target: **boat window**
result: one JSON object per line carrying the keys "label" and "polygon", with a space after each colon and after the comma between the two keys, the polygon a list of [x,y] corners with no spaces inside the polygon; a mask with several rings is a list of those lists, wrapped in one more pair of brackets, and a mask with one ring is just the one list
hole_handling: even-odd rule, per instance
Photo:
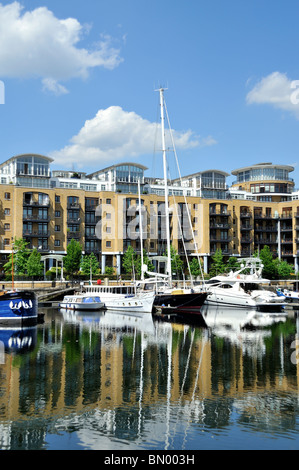
{"label": "boat window", "polygon": [[229,289],[233,287],[232,285],[228,284],[223,284],[221,287],[225,289]]}
{"label": "boat window", "polygon": [[221,281],[216,278],[215,279],[211,279],[207,281],[206,280],[206,284],[213,284],[221,282]]}

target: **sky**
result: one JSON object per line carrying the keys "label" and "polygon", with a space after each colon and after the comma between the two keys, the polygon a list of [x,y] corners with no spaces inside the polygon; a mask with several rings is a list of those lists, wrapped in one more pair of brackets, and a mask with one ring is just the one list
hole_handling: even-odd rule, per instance
{"label": "sky", "polygon": [[[299,4],[297,0],[75,0],[30,0],[0,1],[0,162],[22,153],[36,153],[54,158],[52,169],[68,169],[90,173],[116,163],[134,162],[147,166],[146,176],[162,177],[161,138],[158,89],[163,86],[169,120],[182,176],[214,168],[229,173],[235,169],[262,162],[293,165],[295,169],[291,176],[299,188],[298,154],[299,148],[299,31],[298,26]],[[169,165],[172,178],[179,177],[174,152],[168,152]]]}

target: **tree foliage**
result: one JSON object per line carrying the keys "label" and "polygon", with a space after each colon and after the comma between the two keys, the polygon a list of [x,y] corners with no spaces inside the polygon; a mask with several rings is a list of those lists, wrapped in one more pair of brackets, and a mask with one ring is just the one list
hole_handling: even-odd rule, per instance
{"label": "tree foliage", "polygon": [[274,259],[269,246],[265,245],[263,249],[261,249],[259,253],[259,257],[264,265],[262,275],[267,279],[271,280],[280,279],[284,279],[288,278],[290,274],[292,274],[294,270],[293,266],[289,264],[285,261],[278,259],[279,258]]}
{"label": "tree foliage", "polygon": [[73,239],[72,239],[68,245],[67,248],[67,255],[63,258],[64,267],[69,274],[73,275],[73,274],[78,272],[80,268],[82,253],[82,248],[80,244],[80,243]]}
{"label": "tree foliage", "polygon": [[95,254],[91,253],[90,255],[84,255],[81,261],[80,269],[82,273],[86,275],[90,275],[90,271],[92,274],[92,276],[98,275],[100,272],[99,263]]}
{"label": "tree foliage", "polygon": [[34,277],[42,275],[43,271],[43,265],[41,261],[41,253],[38,252],[37,249],[33,249],[33,250],[28,259],[26,264],[27,272],[28,275]]}
{"label": "tree foliage", "polygon": [[209,273],[212,277],[222,273],[226,271],[226,266],[223,260],[222,250],[218,248],[212,258],[212,262],[211,267]]}
{"label": "tree foliage", "polygon": [[[141,277],[141,255],[137,255],[132,246],[129,246],[124,254],[122,262],[122,266],[126,273],[131,275],[131,277],[134,273],[136,277],[139,278]],[[147,266],[147,271],[153,271],[155,267],[147,255],[145,250],[143,248],[143,264]]]}
{"label": "tree foliage", "polygon": [[197,258],[193,257],[190,263],[189,264],[190,268],[190,272],[192,276],[193,277],[197,277],[201,275],[202,271],[202,269]]}
{"label": "tree foliage", "polygon": [[4,271],[7,273],[12,273],[12,256],[13,256],[14,274],[25,274],[27,267],[27,262],[31,252],[27,248],[28,243],[24,239],[20,238],[14,240],[13,247],[13,255],[11,253],[9,256],[9,260],[4,266]]}
{"label": "tree foliage", "polygon": [[126,274],[130,274],[132,276],[135,265],[136,259],[136,254],[132,246],[130,244],[123,256],[122,263],[123,269],[125,270]]}

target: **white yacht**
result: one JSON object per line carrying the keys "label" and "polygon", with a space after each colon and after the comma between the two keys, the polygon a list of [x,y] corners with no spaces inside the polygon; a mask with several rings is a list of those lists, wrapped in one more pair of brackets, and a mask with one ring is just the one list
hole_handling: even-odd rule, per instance
{"label": "white yacht", "polygon": [[77,294],[64,296],[63,301],[58,306],[63,309],[80,310],[85,310],[87,311],[104,309],[105,305],[98,295],[84,294]]}
{"label": "white yacht", "polygon": [[85,286],[86,293],[90,295],[99,295],[102,302],[104,303],[107,310],[113,310],[135,312],[152,313],[153,305],[155,297],[155,292],[140,293],[136,292],[136,286],[133,284],[128,286],[118,285],[93,285]]}
{"label": "white yacht", "polygon": [[208,289],[208,293],[205,305],[218,305],[242,308],[254,308],[265,311],[281,311],[285,305],[285,298],[278,295],[266,288],[270,285],[270,281],[261,277],[263,266],[259,258],[246,258],[241,260],[242,264],[240,269],[227,275],[223,274],[212,278],[205,283]]}

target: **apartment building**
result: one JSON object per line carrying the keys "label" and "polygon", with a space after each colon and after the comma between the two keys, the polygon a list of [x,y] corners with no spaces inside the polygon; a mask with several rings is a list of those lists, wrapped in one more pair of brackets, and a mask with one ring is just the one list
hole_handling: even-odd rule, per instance
{"label": "apartment building", "polygon": [[[145,176],[146,167],[135,163],[116,164],[88,175],[82,172],[52,171],[50,167],[53,160],[46,156],[31,154],[14,156],[0,165],[0,272],[12,250],[15,238],[24,238],[30,248],[37,248],[43,255],[47,255],[47,270],[53,263],[51,256],[64,255],[71,238],[81,242],[83,253],[96,253],[103,273],[106,266],[114,267],[116,273],[121,274],[122,256],[130,244],[136,252],[140,252],[141,236],[145,250],[155,260],[166,251],[166,226],[165,221],[164,180]],[[199,172],[168,182],[170,217],[170,234],[172,243],[181,255],[194,256],[199,253],[204,263],[204,270],[208,271],[212,255],[220,248],[225,256],[247,257],[268,244],[274,255],[294,265],[296,273],[298,269],[299,239],[299,192],[294,189],[294,182],[290,175],[294,168],[288,165],[274,165],[268,162],[232,171],[237,180],[228,188],[226,181],[229,174],[219,169]],[[138,181],[140,185],[141,215],[139,209]]]}

